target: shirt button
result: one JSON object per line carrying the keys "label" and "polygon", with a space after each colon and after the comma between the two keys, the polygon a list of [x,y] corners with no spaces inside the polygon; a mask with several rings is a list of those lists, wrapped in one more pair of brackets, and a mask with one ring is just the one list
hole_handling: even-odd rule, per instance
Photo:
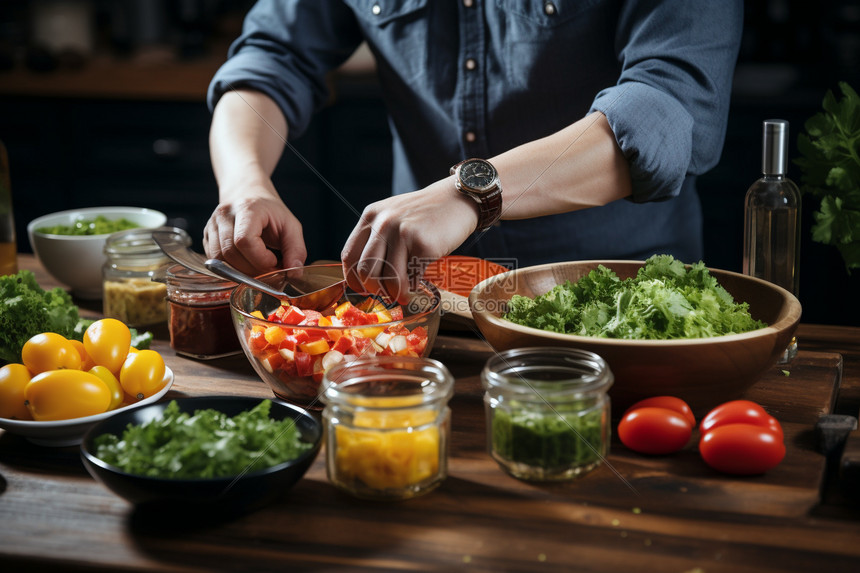
{"label": "shirt button", "polygon": [[551,16],[556,14],[556,9],[555,5],[551,2],[546,2],[544,5],[544,10],[547,15]]}
{"label": "shirt button", "polygon": [[465,133],[465,140],[470,143],[471,143],[475,142],[476,138],[476,134],[474,132],[470,131]]}
{"label": "shirt button", "polygon": [[374,4],[371,9],[371,10],[374,15],[378,15],[381,13],[382,9],[379,3],[374,3]]}
{"label": "shirt button", "polygon": [[466,60],[465,65],[467,70],[473,70],[477,67],[477,63],[475,59],[471,58],[470,58]]}
{"label": "shirt button", "polygon": [[471,8],[474,4],[473,0],[463,0],[463,5],[467,8]]}

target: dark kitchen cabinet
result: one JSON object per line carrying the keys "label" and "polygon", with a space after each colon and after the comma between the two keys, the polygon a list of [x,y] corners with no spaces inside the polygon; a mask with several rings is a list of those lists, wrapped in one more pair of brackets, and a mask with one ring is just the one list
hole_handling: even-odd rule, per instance
{"label": "dark kitchen cabinet", "polygon": [[[0,137],[8,146],[19,251],[30,252],[25,225],[39,215],[66,209],[104,205],[146,206],[166,212],[170,222],[188,230],[200,251],[204,225],[217,203],[217,189],[210,162],[208,146],[209,112],[203,102],[175,101],[149,101],[15,96],[0,98]],[[364,86],[353,96],[346,85],[331,104],[316,116],[307,132],[287,148],[272,178],[301,222],[310,260],[339,258],[341,248],[365,204],[386,196],[390,189],[391,149],[384,108],[375,91]]]}

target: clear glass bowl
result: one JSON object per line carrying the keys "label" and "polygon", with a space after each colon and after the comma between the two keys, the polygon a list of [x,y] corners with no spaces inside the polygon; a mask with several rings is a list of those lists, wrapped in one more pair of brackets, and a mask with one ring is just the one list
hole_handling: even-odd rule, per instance
{"label": "clear glass bowl", "polygon": [[[408,305],[387,308],[380,302],[371,299],[376,308],[362,314],[374,314],[380,322],[354,324],[363,317],[356,310],[364,307],[370,297],[347,289],[344,297],[322,309],[302,309],[307,317],[299,324],[283,323],[274,314],[280,307],[283,314],[289,308],[273,297],[247,285],[240,285],[235,288],[230,299],[232,320],[244,352],[259,376],[279,398],[313,409],[322,409],[317,395],[325,371],[338,364],[366,357],[391,355],[420,357],[428,355],[432,348],[439,327],[441,298],[438,289],[424,280]],[[305,280],[313,281],[315,275],[332,277],[341,265],[328,264],[275,271],[257,278],[272,286],[282,290],[288,278],[299,272]],[[296,316],[282,316],[286,321],[295,322]]]}

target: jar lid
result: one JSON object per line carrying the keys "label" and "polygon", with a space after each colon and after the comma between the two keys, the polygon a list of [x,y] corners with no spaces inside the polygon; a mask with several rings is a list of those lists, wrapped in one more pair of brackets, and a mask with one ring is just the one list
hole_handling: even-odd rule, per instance
{"label": "jar lid", "polygon": [[320,389],[320,398],[324,403],[341,405],[359,409],[376,410],[406,409],[447,403],[453,393],[454,378],[445,366],[436,360],[422,357],[394,356],[373,356],[337,364],[325,373]]}
{"label": "jar lid", "polygon": [[580,396],[595,392],[605,392],[614,383],[614,377],[608,365],[602,357],[595,353],[580,349],[556,347],[527,347],[503,351],[488,359],[481,376],[485,389],[502,388],[524,399],[528,397],[551,401],[564,396]]}
{"label": "jar lid", "polygon": [[167,268],[164,274],[164,282],[169,286],[184,290],[203,291],[208,291],[231,290],[237,286],[237,283],[220,278],[202,274],[188,268],[180,264],[174,264]]}
{"label": "jar lid", "polygon": [[110,257],[130,255],[135,256],[164,256],[163,252],[151,235],[155,231],[165,231],[171,233],[176,240],[190,247],[192,241],[187,232],[177,227],[160,227],[158,228],[139,228],[116,232],[107,237],[104,249],[104,253]]}

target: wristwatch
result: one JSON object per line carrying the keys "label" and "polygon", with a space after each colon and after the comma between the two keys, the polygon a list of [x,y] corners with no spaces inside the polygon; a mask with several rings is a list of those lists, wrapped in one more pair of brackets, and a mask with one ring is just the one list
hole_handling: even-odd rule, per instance
{"label": "wristwatch", "polygon": [[502,210],[502,190],[497,171],[492,164],[483,159],[471,158],[452,166],[449,173],[456,175],[455,188],[463,194],[471,198],[479,205],[479,221],[477,227],[477,231],[485,231],[493,225],[500,219]]}

